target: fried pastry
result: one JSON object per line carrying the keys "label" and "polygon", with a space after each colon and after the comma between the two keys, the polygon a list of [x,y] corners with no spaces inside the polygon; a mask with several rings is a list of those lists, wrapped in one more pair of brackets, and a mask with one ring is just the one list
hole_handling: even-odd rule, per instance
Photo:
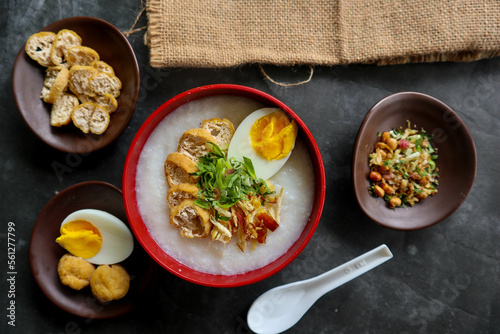
{"label": "fried pastry", "polygon": [[80,290],[88,286],[90,282],[91,277],[94,273],[95,269],[94,265],[81,258],[74,256],[70,254],[65,254],[60,260],[58,264],[58,272],[61,283],[72,288],[76,290]]}
{"label": "fried pastry", "polygon": [[199,178],[190,174],[197,172],[198,168],[195,162],[191,158],[186,155],[182,153],[177,152],[173,152],[168,155],[164,166],[168,184],[171,186],[182,183],[196,183]]}
{"label": "fried pastry", "polygon": [[203,238],[208,236],[211,230],[210,215],[209,211],[194,204],[194,199],[185,199],[177,206],[173,207],[170,211],[170,223],[179,228],[181,236],[189,238]]}
{"label": "fried pastry", "polygon": [[90,280],[90,285],[92,293],[100,302],[107,302],[123,298],[127,293],[130,287],[130,276],[121,264],[113,264],[111,265],[100,265],[93,274]]}

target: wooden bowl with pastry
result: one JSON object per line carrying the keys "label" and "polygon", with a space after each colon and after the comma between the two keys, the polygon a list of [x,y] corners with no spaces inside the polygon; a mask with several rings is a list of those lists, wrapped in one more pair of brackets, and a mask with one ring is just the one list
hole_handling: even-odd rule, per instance
{"label": "wooden bowl with pastry", "polygon": [[133,114],[138,98],[140,79],[137,61],[132,48],[123,34],[111,24],[100,19],[89,17],[71,17],[50,24],[39,31],[28,32],[25,45],[21,47],[15,60],[12,75],[12,84],[15,101],[23,119],[32,131],[43,141],[57,150],[73,153],[87,153],[103,148],[115,140],[125,129]]}

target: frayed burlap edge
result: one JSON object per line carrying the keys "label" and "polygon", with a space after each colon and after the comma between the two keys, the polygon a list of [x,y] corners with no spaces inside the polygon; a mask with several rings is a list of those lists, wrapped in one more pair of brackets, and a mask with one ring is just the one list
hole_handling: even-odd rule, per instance
{"label": "frayed burlap edge", "polygon": [[[400,55],[397,49],[398,44],[393,42],[391,52],[382,53],[374,47],[374,51],[363,54],[353,54],[347,48],[343,52],[336,50],[331,54],[303,54],[298,57],[294,54],[280,55],[272,55],[272,49],[260,54],[247,54],[242,56],[219,59],[213,56],[203,58],[198,54],[189,54],[168,56],[169,41],[174,41],[173,37],[164,21],[170,18],[164,16],[165,10],[179,5],[176,1],[148,0],[146,4],[146,10],[148,21],[148,28],[144,37],[145,43],[150,48],[150,65],[155,68],[172,67],[233,67],[245,64],[267,64],[281,66],[307,65],[312,66],[321,65],[325,66],[336,65],[359,64],[389,65],[422,62],[468,62],[500,56],[499,42],[492,43],[493,34],[486,39],[490,42],[483,41],[476,43],[476,39],[464,45],[463,40],[445,47],[438,44],[435,51],[430,46],[422,45],[414,48],[412,44],[401,45]],[[344,34],[342,38],[353,33],[346,33],[339,28],[339,35]],[[350,27],[349,21],[344,27]],[[196,43],[192,48],[197,48]]]}

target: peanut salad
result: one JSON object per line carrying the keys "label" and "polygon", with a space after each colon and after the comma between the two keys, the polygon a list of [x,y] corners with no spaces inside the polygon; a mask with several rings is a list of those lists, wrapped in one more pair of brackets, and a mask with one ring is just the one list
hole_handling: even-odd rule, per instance
{"label": "peanut salad", "polygon": [[379,134],[380,140],[375,146],[375,151],[369,155],[370,172],[369,176],[371,184],[369,191],[372,195],[383,198],[388,204],[392,208],[408,205],[412,206],[419,201],[437,193],[438,177],[438,170],[435,161],[438,157],[437,148],[433,148],[430,142],[432,135],[427,134],[424,129],[411,128],[409,120],[406,129],[396,129]]}

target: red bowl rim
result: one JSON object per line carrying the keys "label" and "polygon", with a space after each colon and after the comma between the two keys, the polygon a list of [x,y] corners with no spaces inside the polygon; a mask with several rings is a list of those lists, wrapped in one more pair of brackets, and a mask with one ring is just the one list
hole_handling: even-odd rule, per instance
{"label": "red bowl rim", "polygon": [[[130,146],[126,158],[123,172],[122,189],[125,207],[132,231],[143,248],[155,261],[168,271],[181,278],[196,284],[215,287],[235,287],[255,283],[271,276],[278,272],[294,260],[301,252],[312,237],[319,222],[324,205],[326,186],[324,167],[319,149],[312,135],[302,120],[285,104],[268,94],[253,88],[231,84],[213,84],[199,87],[186,91],[170,99],[159,107],[150,115],[139,129]],[[316,178],[315,191],[315,199],[309,220],[301,235],[285,254],[269,264],[261,268],[237,275],[224,275],[204,273],[193,269],[174,259],[163,250],[159,246],[149,233],[140,215],[136,202],[135,179],[137,163],[142,149],[154,128],[169,114],[182,105],[196,99],[215,95],[236,95],[248,97],[265,103],[270,106],[274,105],[289,114],[298,123],[300,133],[310,153]],[[171,107],[170,111],[164,110]]]}

